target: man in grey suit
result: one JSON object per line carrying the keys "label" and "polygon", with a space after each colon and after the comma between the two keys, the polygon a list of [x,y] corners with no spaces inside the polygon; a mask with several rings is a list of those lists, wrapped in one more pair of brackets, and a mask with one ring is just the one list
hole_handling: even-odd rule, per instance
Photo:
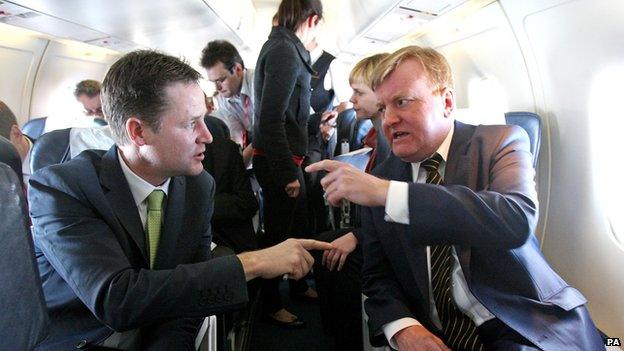
{"label": "man in grey suit", "polygon": [[91,347],[130,350],[191,350],[202,317],[241,307],[248,301],[246,281],[256,277],[271,278],[286,274],[296,279],[306,275],[314,261],[306,249],[325,248],[326,244],[308,240],[289,240],[264,250],[210,259],[211,229],[210,225],[213,208],[214,181],[203,169],[202,162],[205,145],[213,139],[204,122],[206,110],[203,93],[198,84],[199,73],[179,59],[152,51],[137,51],[125,55],[111,67],[104,80],[102,92],[103,108],[116,143],[108,152],[88,150],[66,163],[41,169],[33,176],[29,196],[38,264],[51,323],[49,334],[39,350],[62,350]]}
{"label": "man in grey suit", "polygon": [[521,128],[513,126],[473,126],[454,121],[452,114],[455,102],[451,70],[443,56],[434,50],[412,46],[400,49],[382,62],[376,70],[373,85],[383,113],[383,130],[391,145],[393,154],[373,172],[376,176],[362,173],[350,166],[327,160],[309,167],[308,171],[328,170],[329,174],[321,181],[329,201],[335,205],[344,198],[367,207],[363,211],[364,292],[368,297],[365,303],[373,344],[385,341],[398,350],[598,350],[605,348],[585,306],[585,298],[555,273],[540,252],[534,232],[538,216],[537,200],[528,136]]}

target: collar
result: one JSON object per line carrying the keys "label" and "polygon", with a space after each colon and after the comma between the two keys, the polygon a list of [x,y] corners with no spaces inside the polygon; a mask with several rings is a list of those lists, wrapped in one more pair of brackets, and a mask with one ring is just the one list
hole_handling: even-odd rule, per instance
{"label": "collar", "polygon": [[448,157],[449,150],[452,139],[454,133],[455,125],[456,124],[452,123],[451,128],[448,133],[444,140],[436,152],[441,155],[444,161],[447,161]]}
{"label": "collar", "polygon": [[253,100],[252,92],[253,74],[253,70],[245,68],[244,71],[243,79],[241,83],[241,88],[240,93],[226,99],[230,103],[241,101],[241,103],[243,94]]}
{"label": "collar", "polygon": [[119,148],[117,151],[120,165],[123,173],[127,181],[134,200],[137,207],[156,189],[162,190],[167,197],[168,193],[169,185],[171,178],[169,178],[161,185],[156,187],[146,181],[132,171],[126,163],[121,154]]}
{"label": "collar", "polygon": [[322,55],[324,51],[320,46],[321,45],[317,45],[317,46],[314,50],[310,52],[311,63],[314,64]]}
{"label": "collar", "polygon": [[[447,135],[441,144],[436,151],[442,158],[446,162],[448,158],[448,155],[455,127],[455,123],[453,123]],[[413,177],[414,181],[416,180],[418,172],[420,165],[421,162],[416,162],[411,163],[412,171],[414,176]],[[428,158],[434,155],[435,153],[428,157]]]}

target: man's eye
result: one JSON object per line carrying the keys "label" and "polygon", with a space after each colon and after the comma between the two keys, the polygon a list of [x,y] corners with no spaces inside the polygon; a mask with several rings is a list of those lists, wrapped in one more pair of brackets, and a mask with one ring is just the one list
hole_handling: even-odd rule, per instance
{"label": "man's eye", "polygon": [[378,108],[378,112],[383,113],[385,112],[385,106],[379,106]]}
{"label": "man's eye", "polygon": [[407,105],[410,101],[411,100],[405,99],[400,99],[396,101],[396,105],[399,107],[403,107]]}

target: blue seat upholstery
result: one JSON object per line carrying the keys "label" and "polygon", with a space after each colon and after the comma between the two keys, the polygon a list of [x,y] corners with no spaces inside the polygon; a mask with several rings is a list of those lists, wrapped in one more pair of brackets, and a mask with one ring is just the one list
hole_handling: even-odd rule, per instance
{"label": "blue seat upholstery", "polygon": [[23,181],[22,174],[22,169],[21,158],[12,143],[7,139],[1,136],[0,137],[0,162],[1,162],[7,165],[14,171],[18,178],[21,183]]}
{"label": "blue seat upholstery", "polygon": [[533,156],[533,165],[536,169],[538,162],[541,137],[541,118],[537,114],[530,112],[507,112],[505,116],[506,123],[521,126],[527,133],[530,140],[530,150]]}
{"label": "blue seat upholstery", "polygon": [[346,109],[337,116],[336,121],[336,136],[337,134],[334,156],[341,154],[341,142],[344,140],[348,140],[350,147],[350,151],[356,150],[363,147],[363,139],[372,127],[372,122],[368,119],[357,119],[355,110],[351,109]]}
{"label": "blue seat upholstery", "polygon": [[35,140],[44,133],[47,117],[38,118],[32,119],[26,122],[21,129],[22,129],[22,133],[28,136],[32,139]]}
{"label": "blue seat upholstery", "polygon": [[0,280],[2,284],[0,292],[0,350],[31,350],[44,338],[49,320],[41,285],[41,281],[35,259],[31,234],[29,230],[27,210],[21,183],[13,170],[4,163],[0,163],[0,224],[0,242],[2,242],[0,249]]}
{"label": "blue seat upholstery", "polygon": [[35,143],[31,152],[30,165],[33,173],[42,168],[50,165],[62,163],[67,161],[71,158],[69,138],[71,128],[52,131],[41,135]]}

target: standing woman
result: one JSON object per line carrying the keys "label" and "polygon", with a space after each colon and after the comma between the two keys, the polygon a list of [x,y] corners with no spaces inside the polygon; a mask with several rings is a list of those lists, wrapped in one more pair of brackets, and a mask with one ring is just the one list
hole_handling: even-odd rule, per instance
{"label": "standing woman", "polygon": [[[300,234],[307,226],[294,220],[297,216],[297,210],[305,207],[302,171],[300,167],[307,150],[307,121],[310,109],[310,83],[313,72],[310,62],[310,56],[305,46],[315,38],[319,22],[322,17],[322,6],[320,0],[282,0],[276,18],[278,23],[273,28],[259,55],[254,78],[255,99],[254,145],[253,168],[264,195],[264,220],[265,236],[262,245],[266,247],[279,242],[293,234]],[[304,327],[304,323],[284,308],[279,293],[279,280],[275,279],[265,283],[263,290],[263,302],[270,321],[288,328]],[[308,285],[301,285],[304,291],[290,292],[310,297],[312,290],[305,290]]]}

